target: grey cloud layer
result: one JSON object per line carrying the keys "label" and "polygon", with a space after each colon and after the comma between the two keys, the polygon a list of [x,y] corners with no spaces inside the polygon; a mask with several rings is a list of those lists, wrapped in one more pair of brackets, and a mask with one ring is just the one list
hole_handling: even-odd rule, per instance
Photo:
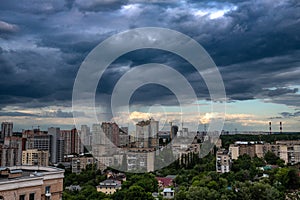
{"label": "grey cloud layer", "polygon": [[[15,104],[31,107],[48,106],[52,104],[70,106],[72,87],[78,69],[85,56],[100,42],[110,35],[133,27],[158,26],[178,30],[192,37],[205,47],[219,67],[224,80],[227,94],[230,100],[267,99],[276,103],[299,106],[299,95],[295,85],[299,85],[300,59],[300,9],[298,0],[272,1],[267,0],[257,1],[227,1],[223,0],[213,1],[152,1],[151,3],[143,1],[91,0],[85,1],[81,0],[25,1],[14,0],[1,2],[0,9],[0,107]],[[114,84],[124,72],[115,68],[127,66],[132,67],[152,61],[172,65],[188,78],[192,83],[200,98],[209,99],[205,85],[190,67],[181,59],[176,58],[167,53],[151,51],[151,55],[143,52],[125,56],[114,63],[103,79],[104,88],[99,89],[99,95],[107,95],[112,89]],[[137,102],[157,101],[156,96],[167,101],[173,102],[174,96],[164,90],[153,92],[142,90]],[[212,14],[224,10],[224,16],[216,19]]]}

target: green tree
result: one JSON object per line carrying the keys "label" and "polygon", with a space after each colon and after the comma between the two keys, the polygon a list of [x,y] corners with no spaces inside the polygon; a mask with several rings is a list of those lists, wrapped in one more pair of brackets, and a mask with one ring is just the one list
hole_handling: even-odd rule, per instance
{"label": "green tree", "polygon": [[278,190],[273,187],[272,187],[268,184],[258,182],[254,182],[254,183],[250,188],[251,195],[252,199],[267,200],[271,200],[284,199],[284,197]]}
{"label": "green tree", "polygon": [[152,200],[154,199],[149,191],[148,194],[143,188],[137,185],[134,185],[130,187],[126,193],[126,195],[124,199],[125,200]]}
{"label": "green tree", "polygon": [[268,164],[275,165],[277,164],[277,160],[279,159],[273,152],[269,151],[265,154],[264,158]]}

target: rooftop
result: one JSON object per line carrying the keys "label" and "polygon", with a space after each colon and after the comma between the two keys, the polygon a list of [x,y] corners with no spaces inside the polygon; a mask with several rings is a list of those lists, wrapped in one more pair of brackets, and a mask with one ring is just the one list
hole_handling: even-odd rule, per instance
{"label": "rooftop", "polygon": [[[54,176],[52,175],[61,175],[59,176],[63,178],[63,176],[64,170],[59,168],[51,167],[31,166],[14,166],[12,167],[1,167],[0,170],[0,183],[3,182],[9,182],[22,179],[32,179],[36,177],[40,177],[48,175]],[[3,172],[6,171],[6,173]]]}

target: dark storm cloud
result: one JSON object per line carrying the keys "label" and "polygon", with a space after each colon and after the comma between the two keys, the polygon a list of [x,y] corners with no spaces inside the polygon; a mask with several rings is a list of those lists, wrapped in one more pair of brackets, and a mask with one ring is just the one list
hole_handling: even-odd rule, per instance
{"label": "dark storm cloud", "polygon": [[12,0],[8,1],[1,1],[1,3],[0,10],[7,11],[14,11],[20,13],[37,14],[37,15],[41,14],[42,15],[47,14],[51,14],[65,10],[67,4],[62,0],[41,1],[39,1],[41,0]]}
{"label": "dark storm cloud", "polygon": [[[6,111],[0,111],[0,116],[15,117],[29,117],[46,118],[73,118],[73,112],[69,112],[63,111],[60,109],[56,110],[58,111],[49,111],[35,114],[22,112],[16,111],[12,112]],[[77,112],[75,111],[76,116],[85,116],[85,113],[81,112]]]}
{"label": "dark storm cloud", "polygon": [[291,93],[294,94],[297,92],[298,92],[298,88],[291,89],[287,88],[277,88],[273,90],[266,90],[268,96],[271,97],[275,96],[279,96]]}
{"label": "dark storm cloud", "polygon": [[110,11],[115,10],[121,8],[122,5],[125,5],[129,2],[126,0],[121,0],[123,1],[117,0],[75,0],[74,4],[80,9],[78,10],[85,11],[97,12],[102,11]]}
{"label": "dark storm cloud", "polygon": [[298,111],[293,113],[289,112],[283,112],[279,114],[283,116],[282,117],[286,118],[295,117],[299,117],[300,115],[300,111]]}
{"label": "dark storm cloud", "polygon": [[[170,28],[183,32],[200,42],[212,57],[218,66],[223,77],[227,94],[229,100],[268,99],[276,103],[299,106],[299,96],[298,91],[293,85],[299,85],[300,65],[300,20],[300,9],[298,0],[282,1],[228,1],[224,0],[210,1],[153,1],[149,2],[136,0],[123,1],[111,0],[71,0],[39,1],[35,0],[25,1],[12,0],[0,3],[0,40],[2,35],[14,34],[13,38],[7,37],[0,44],[0,107],[12,104],[22,104],[28,107],[34,107],[54,105],[70,105],[72,89],[77,70],[87,54],[100,42],[112,34],[134,27],[155,26]],[[202,80],[190,66],[183,60],[166,53],[152,51],[133,54],[121,58],[108,69],[102,82],[103,88],[99,88],[99,94],[108,95],[112,90],[115,82],[128,70],[134,66],[150,62],[163,63],[172,66],[186,76],[192,83],[199,96],[204,99],[208,99],[208,92]],[[155,97],[173,102],[173,96],[158,88],[153,93],[142,90],[137,102],[157,101]],[[214,16],[219,11],[224,12],[222,17]],[[162,95],[156,95],[160,90]]]}
{"label": "dark storm cloud", "polygon": [[27,116],[36,116],[36,115],[28,113],[20,112],[2,112],[1,110],[0,115],[1,116],[10,116],[14,117]]}
{"label": "dark storm cloud", "polygon": [[[56,110],[58,111],[53,111],[43,112],[43,113],[39,115],[39,117],[52,118],[73,118],[73,112],[67,112],[63,111],[60,109]],[[76,110],[74,114],[77,116],[84,116],[86,115],[82,112],[76,112]]]}

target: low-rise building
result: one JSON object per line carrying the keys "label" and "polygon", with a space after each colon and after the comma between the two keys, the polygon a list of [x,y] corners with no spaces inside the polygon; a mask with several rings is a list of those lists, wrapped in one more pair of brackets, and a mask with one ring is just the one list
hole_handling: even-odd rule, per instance
{"label": "low-rise building", "polygon": [[156,177],[156,179],[158,182],[158,187],[162,189],[173,186],[173,178],[165,177]]}
{"label": "low-rise building", "polygon": [[63,186],[64,170],[56,168],[51,167],[31,166],[14,166],[7,168],[0,168],[0,199],[5,200],[17,199],[24,200],[62,200]]}
{"label": "low-rise building", "polygon": [[169,188],[165,188],[163,191],[163,198],[166,199],[173,199],[175,195],[175,191],[173,189]]}
{"label": "low-rise building", "polygon": [[106,194],[114,194],[117,190],[121,189],[121,181],[116,180],[112,179],[107,179],[107,180],[100,182],[100,184],[96,187],[98,192],[102,192]]}

